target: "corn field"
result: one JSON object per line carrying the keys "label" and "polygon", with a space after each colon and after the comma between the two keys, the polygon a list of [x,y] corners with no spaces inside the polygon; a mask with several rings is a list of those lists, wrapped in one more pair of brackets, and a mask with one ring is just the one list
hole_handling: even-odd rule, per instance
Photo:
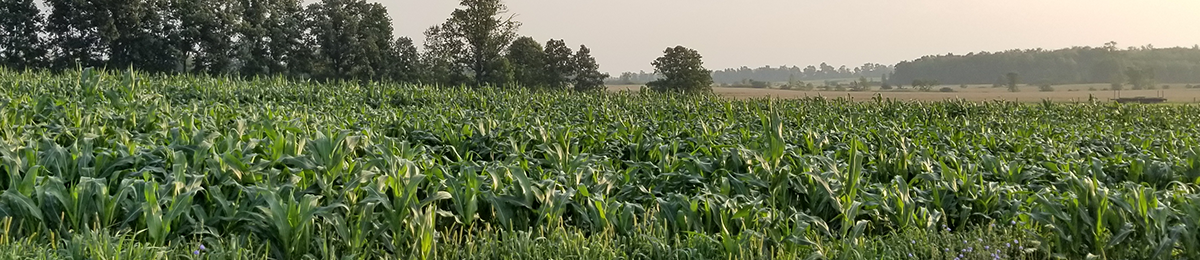
{"label": "corn field", "polygon": [[632,92],[591,94],[379,84],[316,84],[268,78],[249,80],[188,76],[156,76],[88,70],[64,74],[0,71],[0,252],[0,258],[144,259],[816,259],[1200,259],[1200,107],[1079,103],[944,102],[918,103],[876,99],[733,100],[714,96],[683,96]]}

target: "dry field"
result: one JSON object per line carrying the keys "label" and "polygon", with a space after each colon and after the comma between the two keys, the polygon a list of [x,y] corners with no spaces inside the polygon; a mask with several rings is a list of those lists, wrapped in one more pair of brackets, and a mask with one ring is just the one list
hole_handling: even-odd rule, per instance
{"label": "dry field", "polygon": [[[994,88],[990,85],[971,85],[964,89],[957,86],[943,86],[935,87],[933,92],[920,92],[912,89],[896,90],[876,90],[861,92],[839,91],[804,91],[773,89],[727,88],[716,87],[713,91],[721,95],[738,98],[759,98],[766,97],[789,98],[799,98],[821,96],[829,98],[844,97],[849,97],[856,100],[869,100],[879,94],[886,98],[901,100],[926,101],[937,101],[951,99],[962,99],[974,101],[1009,100],[1024,102],[1039,102],[1045,99],[1061,102],[1087,101],[1090,94],[1103,101],[1117,97],[1117,92],[1106,90],[1110,86],[1106,84],[1076,84],[1055,86],[1053,92],[1040,92],[1036,86],[1020,86],[1020,92],[1010,92],[1005,88]],[[1120,92],[1120,97],[1157,97],[1161,95],[1168,99],[1167,103],[1195,103],[1200,102],[1200,88],[1187,89],[1184,84],[1170,84],[1170,89],[1146,90],[1125,90]],[[637,91],[642,85],[612,85],[607,88],[611,91],[619,91],[626,90]],[[943,87],[952,87],[956,92],[936,92]]]}

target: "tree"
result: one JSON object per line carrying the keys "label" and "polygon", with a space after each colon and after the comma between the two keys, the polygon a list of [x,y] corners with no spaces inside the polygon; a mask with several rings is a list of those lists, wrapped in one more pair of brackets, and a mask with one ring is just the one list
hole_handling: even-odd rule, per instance
{"label": "tree", "polygon": [[439,62],[453,62],[468,70],[475,86],[482,86],[486,85],[501,86],[509,82],[500,81],[512,76],[511,67],[506,67],[508,63],[501,54],[516,37],[516,32],[520,24],[509,17],[502,16],[507,12],[507,7],[499,0],[461,0],[460,5],[466,7],[453,11],[449,19],[435,30],[431,28],[426,35],[433,33],[438,40],[439,47],[445,47],[441,50],[461,48],[462,53],[447,57],[443,56],[438,58],[453,58],[453,60],[444,60]]}
{"label": "tree", "polygon": [[1125,71],[1126,78],[1134,90],[1148,89],[1152,88],[1155,82],[1155,77],[1153,69],[1147,68],[1139,68],[1129,67]]}
{"label": "tree", "polygon": [[266,75],[271,73],[275,61],[271,58],[268,34],[268,27],[273,25],[266,21],[273,8],[268,1],[240,0],[241,10],[241,22],[234,27],[240,39],[237,47],[242,64],[239,73],[244,76]]}
{"label": "tree", "polygon": [[667,48],[664,52],[664,56],[658,58],[651,63],[655,68],[655,73],[662,75],[660,79],[647,83],[650,88],[656,91],[663,92],[678,92],[693,93],[712,92],[712,81],[711,72],[703,67],[702,57],[697,51],[681,46],[677,46],[672,48]]}
{"label": "tree", "polygon": [[466,73],[468,70],[466,60],[467,56],[465,49],[464,43],[454,36],[450,32],[446,32],[444,27],[440,26],[434,26],[425,31],[426,41],[424,45],[425,52],[422,56],[422,82],[450,86],[466,84],[469,82],[473,82]]}
{"label": "tree", "polygon": [[571,82],[576,70],[574,66],[575,61],[572,59],[573,51],[561,40],[551,40],[546,43],[544,52],[545,54],[545,65],[543,70],[544,78],[542,84],[546,87],[552,89],[566,89],[567,85]]}
{"label": "tree", "polygon": [[43,17],[33,0],[13,0],[0,3],[0,66],[6,67],[18,70],[40,67],[47,52],[38,33],[42,31]]}
{"label": "tree", "polygon": [[608,78],[610,74],[599,72],[599,66],[591,55],[589,50],[585,45],[581,45],[579,50],[574,56],[574,67],[576,70],[574,80],[574,90],[582,92],[587,92],[602,91],[605,89],[604,80]]}
{"label": "tree", "polygon": [[93,18],[102,16],[96,3],[91,1],[55,0],[46,0],[46,4],[52,10],[47,18],[46,31],[50,36],[51,58],[51,67],[59,70],[63,70],[73,66],[96,67],[103,66],[105,53],[103,40],[99,23]]}
{"label": "tree", "polygon": [[180,29],[169,21],[170,2],[163,0],[133,0],[131,1],[106,1],[103,7],[110,16],[104,20],[112,23],[101,27],[110,27],[103,36],[107,43],[108,66],[116,68],[133,68],[144,71],[161,73],[174,72],[178,69],[179,59],[181,53],[177,47],[178,33]]}
{"label": "tree", "polygon": [[392,50],[389,53],[390,69],[386,78],[391,81],[405,83],[417,83],[420,79],[420,57],[418,52],[411,39],[407,37],[401,37],[393,42]]}
{"label": "tree", "polygon": [[299,0],[271,0],[269,7],[269,15],[266,20],[268,21],[264,26],[269,41],[267,45],[269,56],[268,71],[273,74],[283,74],[295,77],[307,76],[311,71],[312,67],[311,62],[314,57],[312,47],[306,44],[305,33],[307,27],[305,23],[307,16]]}
{"label": "tree", "polygon": [[509,46],[506,57],[512,66],[514,80],[516,84],[524,87],[531,88],[537,87],[542,84],[545,75],[542,73],[545,66],[545,52],[541,44],[531,37],[522,37],[517,39]]}
{"label": "tree", "polygon": [[363,0],[324,0],[310,6],[308,11],[310,15],[311,29],[316,49],[318,70],[314,73],[318,78],[331,79],[379,80],[390,70],[385,57],[399,55],[387,53],[393,49],[391,21],[384,6],[378,3],[368,3]]}
{"label": "tree", "polygon": [[919,89],[921,91],[926,92],[931,91],[934,86],[940,85],[940,82],[939,82],[935,80],[930,80],[916,79],[912,81],[911,85],[915,88]]}
{"label": "tree", "polygon": [[176,43],[184,61],[183,70],[196,73],[223,74],[231,72],[235,69],[235,59],[238,54],[235,48],[235,38],[237,22],[238,4],[230,0],[174,0],[172,16],[177,19],[181,29],[179,39]]}
{"label": "tree", "polygon": [[870,80],[868,79],[864,76],[860,76],[859,80],[855,82],[855,86],[851,89],[854,91],[866,91],[870,90]]}
{"label": "tree", "polygon": [[1010,72],[1006,74],[1005,73],[1006,85],[1007,85],[1010,92],[1018,92],[1019,90],[1018,86],[1019,80],[1019,74],[1015,72]]}

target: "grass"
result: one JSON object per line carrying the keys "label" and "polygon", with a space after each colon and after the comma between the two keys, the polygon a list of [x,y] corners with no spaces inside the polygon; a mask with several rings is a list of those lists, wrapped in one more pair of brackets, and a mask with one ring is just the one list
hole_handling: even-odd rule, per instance
{"label": "grass", "polygon": [[1193,105],[1151,106],[1107,103],[905,102],[886,99],[740,99],[648,93],[579,93],[378,84],[289,82],[278,78],[248,80],[184,76],[156,76],[87,70],[66,75],[0,71],[0,201],[0,258],[93,259],[790,259],[1059,259],[1200,258],[1200,221],[1200,130],[1187,122],[1200,121],[1200,107]]}

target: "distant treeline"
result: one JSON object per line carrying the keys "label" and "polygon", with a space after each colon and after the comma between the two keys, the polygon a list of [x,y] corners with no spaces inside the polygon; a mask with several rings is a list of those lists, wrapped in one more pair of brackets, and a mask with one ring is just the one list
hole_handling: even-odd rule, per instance
{"label": "distant treeline", "polygon": [[1016,73],[1023,84],[1126,83],[1129,69],[1149,71],[1153,81],[1164,83],[1200,83],[1200,48],[1156,48],[1152,46],[1132,47],[1122,50],[1117,48],[1115,43],[1110,42],[1103,47],[1077,47],[1055,50],[1032,49],[1028,50],[1013,50],[993,53],[985,52],[956,55],[952,54],[923,57],[912,61],[901,62],[895,66],[895,71],[889,81],[894,84],[907,84],[916,80],[935,80],[945,84],[1005,84],[1007,73]]}
{"label": "distant treeline", "polygon": [[[865,64],[859,67],[849,68],[845,66],[834,67],[825,63],[818,65],[810,65],[803,68],[795,66],[781,66],[777,67],[767,66],[756,68],[742,67],[734,69],[730,68],[722,70],[716,70],[711,73],[715,84],[739,84],[753,81],[774,82],[783,82],[857,78],[864,77],[874,78],[883,76],[892,72],[893,67],[889,65],[870,63]],[[657,79],[657,75],[643,71],[637,73],[626,72],[614,78],[609,79],[609,84],[643,84]]]}

